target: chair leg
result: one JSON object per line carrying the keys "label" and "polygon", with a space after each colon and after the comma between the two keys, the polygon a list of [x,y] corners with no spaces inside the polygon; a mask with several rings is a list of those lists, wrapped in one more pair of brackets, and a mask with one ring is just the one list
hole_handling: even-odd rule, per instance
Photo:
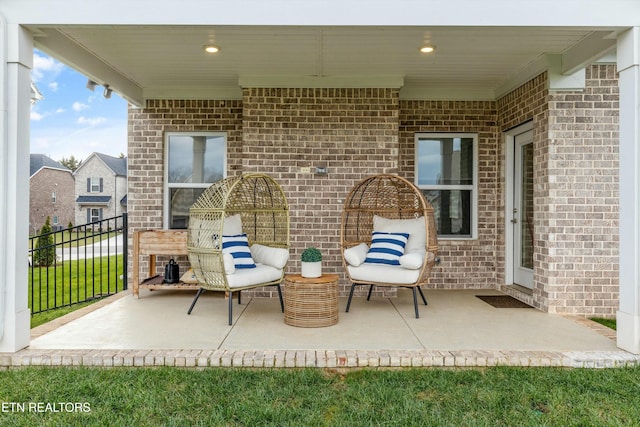
{"label": "chair leg", "polygon": [[372,293],[372,291],[374,287],[374,285],[370,285],[369,291],[368,292],[367,301],[369,301]]}
{"label": "chair leg", "polygon": [[346,308],[346,312],[349,312],[351,302],[355,287],[356,286],[353,282],[351,288],[350,293],[348,298],[348,302]]}
{"label": "chair leg", "polygon": [[238,303],[240,306],[241,302],[241,291],[238,291]]}
{"label": "chair leg", "polygon": [[282,292],[280,283],[276,284],[278,292],[281,308],[281,309],[284,314],[284,306]]}
{"label": "chair leg", "polygon": [[419,314],[417,300],[417,296],[416,287],[412,287],[413,297],[415,313],[416,318],[419,318]]}
{"label": "chair leg", "polygon": [[232,309],[233,305],[232,302],[233,292],[231,291],[229,292],[228,309],[228,324],[231,325],[232,325]]}
{"label": "chair leg", "polygon": [[417,287],[417,288],[424,303],[424,305],[428,305],[427,301],[425,297],[421,288],[422,287]]}
{"label": "chair leg", "polygon": [[190,307],[188,311],[188,315],[190,315],[197,301],[200,296],[205,290],[204,288],[199,288],[199,289],[195,297],[192,302]]}

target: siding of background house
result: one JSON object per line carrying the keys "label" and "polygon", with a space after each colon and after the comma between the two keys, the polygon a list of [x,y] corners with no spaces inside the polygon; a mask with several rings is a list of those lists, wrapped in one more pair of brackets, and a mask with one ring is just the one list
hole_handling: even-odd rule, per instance
{"label": "siding of background house", "polygon": [[[30,177],[30,195],[29,234],[38,234],[48,217],[50,217],[50,224],[53,226],[54,215],[58,217],[58,225],[66,228],[69,223],[74,221],[75,210],[74,179],[71,171],[48,168],[43,168]],[[53,203],[52,194],[56,192],[56,199]]]}
{"label": "siding of background house", "polygon": [[[127,210],[121,204],[122,198],[127,195],[127,182],[126,167],[124,167],[124,175],[108,166],[101,157],[111,160],[119,160],[126,163],[126,159],[118,159],[98,153],[92,153],[78,168],[75,172],[75,194],[77,201],[79,197],[88,196],[111,196],[107,205],[99,204],[93,205],[76,203],[76,224],[83,224],[87,222],[87,209],[92,207],[102,209],[102,218],[108,218],[120,215]],[[102,191],[97,193],[88,191],[87,182],[89,178],[102,178]]]}
{"label": "siding of background house", "polygon": [[[617,205],[617,82],[613,66],[601,65],[587,69],[588,86],[584,92],[549,92],[545,73],[496,101],[401,101],[397,89],[243,89],[243,101],[150,100],[144,109],[129,109],[129,230],[162,228],[163,204],[164,133],[172,131],[227,131],[228,175],[258,171],[271,175],[282,185],[291,209],[291,256],[288,271],[298,271],[300,251],[313,244],[324,252],[324,270],[341,274],[341,293],[347,290],[339,249],[339,231],[342,202],[352,187],[362,177],[382,172],[397,173],[413,180],[415,132],[469,132],[478,134],[478,238],[473,240],[440,240],[441,264],[433,271],[431,286],[444,289],[503,288],[505,280],[505,152],[502,132],[532,119],[534,124],[535,207],[535,281],[532,295],[517,295],[546,311],[582,315],[614,315],[617,308]],[[316,166],[327,166],[328,175],[313,174]],[[310,166],[311,174],[301,171]]]}

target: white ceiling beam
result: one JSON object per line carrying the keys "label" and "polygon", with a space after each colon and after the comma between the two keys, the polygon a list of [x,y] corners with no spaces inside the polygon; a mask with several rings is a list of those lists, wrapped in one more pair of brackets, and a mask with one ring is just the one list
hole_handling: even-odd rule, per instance
{"label": "white ceiling beam", "polygon": [[241,76],[238,84],[242,87],[251,87],[274,88],[278,87],[295,88],[399,88],[403,86],[404,82],[404,78],[400,76],[366,76],[362,77],[354,76],[343,77],[333,76]]}
{"label": "white ceiling beam", "polygon": [[588,26],[627,27],[637,25],[640,15],[640,2],[629,0],[521,0],[515,1],[493,0],[394,0],[369,0],[365,3],[361,0],[308,0],[302,1],[280,0],[181,0],[178,4],[173,0],[55,0],[55,14],[52,10],[51,0],[2,0],[3,13],[9,22],[28,25],[94,24],[116,25],[308,25],[455,26]]}
{"label": "white ceiling beam", "polygon": [[81,73],[100,85],[109,85],[109,88],[134,105],[140,106],[144,104],[143,93],[142,89],[135,83],[99,59],[95,56],[55,30],[51,29],[43,36],[34,37],[34,46]]}
{"label": "white ceiling beam", "polygon": [[428,87],[406,86],[400,89],[399,98],[403,100],[422,100],[445,101],[493,101],[495,98],[494,91],[490,89],[458,89],[446,88]]}
{"label": "white ceiling beam", "polygon": [[171,86],[163,86],[159,87],[144,88],[144,99],[185,99],[228,100],[242,100],[242,88],[238,86],[234,87],[226,86],[217,87],[213,86],[201,87],[187,87],[181,86],[177,87]]}
{"label": "white ceiling beam", "polygon": [[562,54],[561,74],[566,75],[570,75],[584,68],[588,65],[593,63],[616,48],[616,37],[609,31],[597,31],[586,37],[570,49]]}

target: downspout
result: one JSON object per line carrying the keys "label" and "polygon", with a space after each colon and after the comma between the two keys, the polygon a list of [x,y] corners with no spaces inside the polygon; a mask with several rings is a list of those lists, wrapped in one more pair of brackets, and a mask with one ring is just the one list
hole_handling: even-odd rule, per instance
{"label": "downspout", "polygon": [[[7,171],[6,164],[8,145],[8,109],[7,62],[8,54],[7,23],[4,15],[0,12],[0,85],[0,129],[0,206],[5,207],[0,212],[0,242],[6,242],[6,231],[7,211],[6,213]],[[4,336],[6,303],[6,294],[7,284],[5,280],[0,280],[0,342]],[[0,272],[6,272],[6,254],[0,253]]]}

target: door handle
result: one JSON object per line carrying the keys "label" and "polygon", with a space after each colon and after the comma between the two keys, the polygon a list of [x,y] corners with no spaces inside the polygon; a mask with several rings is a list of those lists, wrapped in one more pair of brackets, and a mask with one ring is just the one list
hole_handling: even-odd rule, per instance
{"label": "door handle", "polygon": [[516,224],[518,222],[517,218],[513,218],[512,220],[511,218],[511,223]]}

